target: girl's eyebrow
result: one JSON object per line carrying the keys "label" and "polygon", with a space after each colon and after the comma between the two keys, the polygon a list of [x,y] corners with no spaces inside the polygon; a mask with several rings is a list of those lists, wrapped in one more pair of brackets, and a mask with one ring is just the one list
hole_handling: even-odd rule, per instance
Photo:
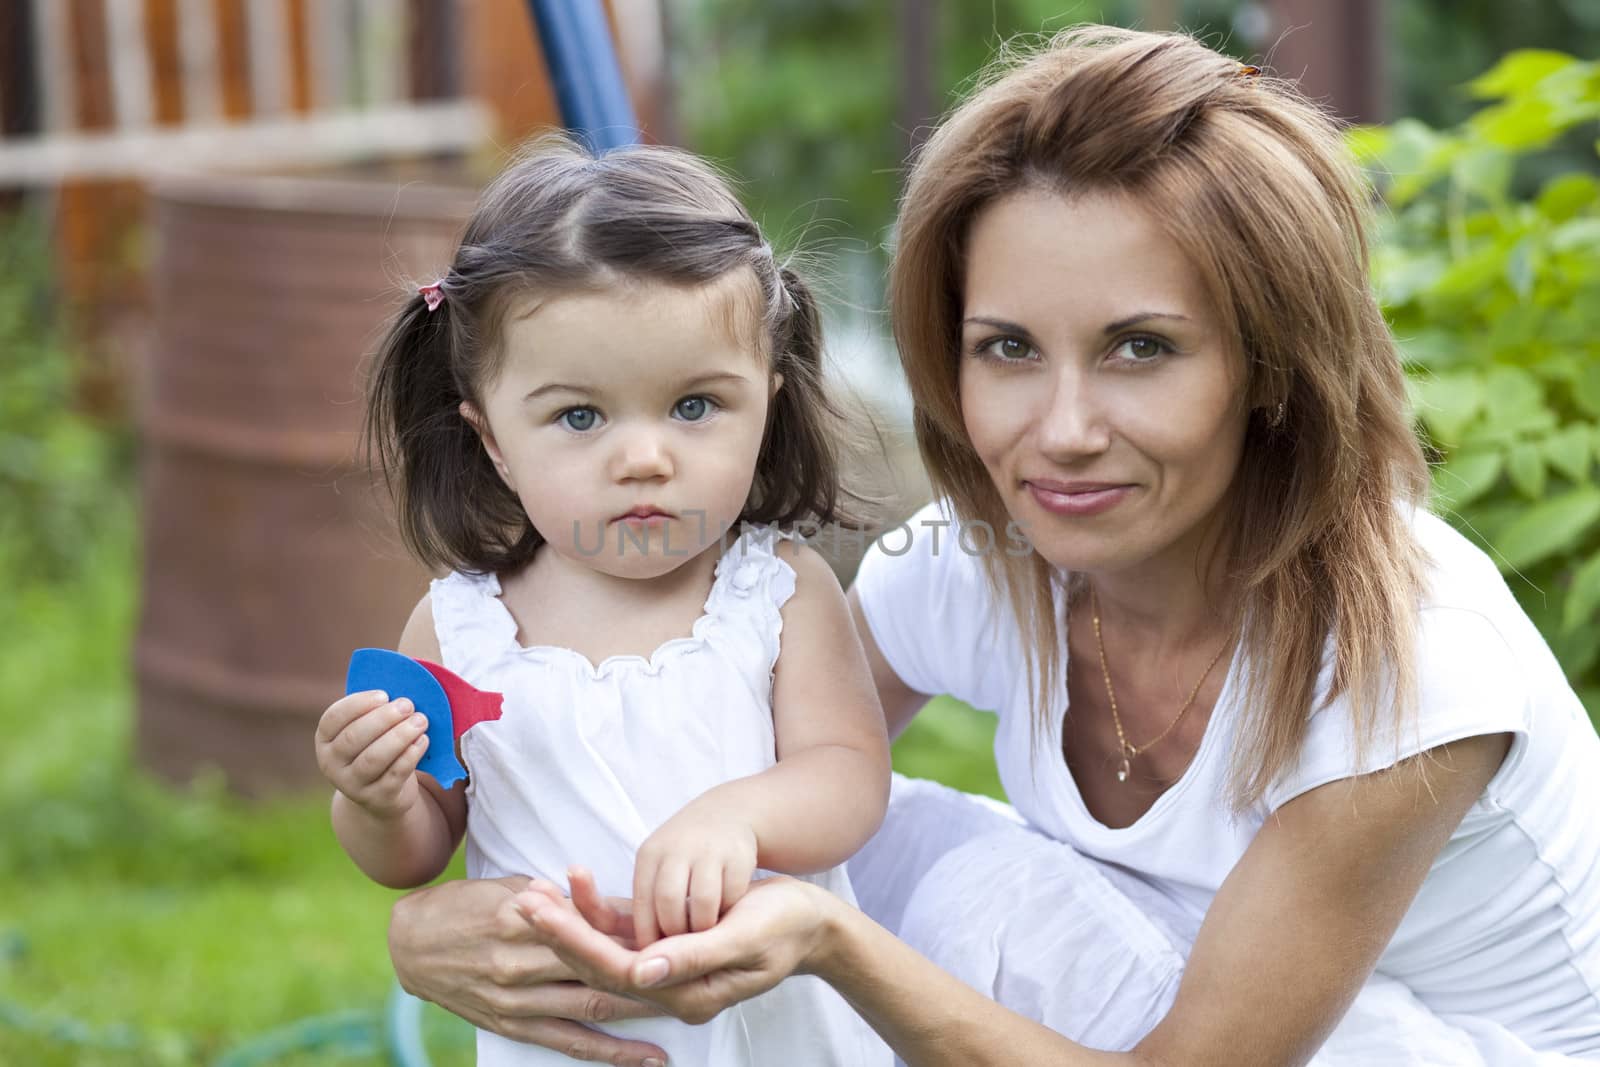
{"label": "girl's eyebrow", "polygon": [[[731,371],[717,371],[695,376],[677,385],[678,391],[687,391],[715,384],[745,384],[750,380],[747,376]],[[558,382],[550,382],[542,385],[528,392],[523,398],[524,402],[534,401],[554,392],[570,392],[583,397],[594,396],[595,390],[588,387]]]}
{"label": "girl's eyebrow", "polygon": [[557,382],[543,384],[524,395],[523,402],[535,400],[554,392],[564,391],[586,396],[590,395],[592,391],[586,387]]}
{"label": "girl's eyebrow", "polygon": [[695,376],[680,384],[679,388],[683,390],[691,390],[713,384],[743,384],[749,381],[748,376],[730,371],[717,371]]}

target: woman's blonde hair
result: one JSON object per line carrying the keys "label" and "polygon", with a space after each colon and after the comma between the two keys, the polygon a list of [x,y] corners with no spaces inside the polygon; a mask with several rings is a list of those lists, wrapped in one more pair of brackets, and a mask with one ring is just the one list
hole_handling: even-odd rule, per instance
{"label": "woman's blonde hair", "polygon": [[[1423,504],[1428,471],[1409,419],[1402,366],[1369,284],[1364,226],[1370,194],[1332,122],[1294,89],[1182,35],[1079,26],[1030,56],[1001,60],[927,142],[914,164],[902,205],[889,289],[894,331],[915,402],[917,438],[933,484],[963,518],[1002,527],[1009,517],[964,428],[957,383],[965,249],[972,221],[987,205],[1018,190],[1126,195],[1145,208],[1204,277],[1225,332],[1236,339],[1246,365],[1244,401],[1251,410],[1241,461],[1230,492],[1224,579],[1238,592],[1249,678],[1231,782],[1237,806],[1253,804],[1299,756],[1326,656],[1331,672],[1324,698],[1345,697],[1352,707],[1358,743],[1372,743],[1380,726],[1398,730],[1415,683],[1414,635],[1424,567],[1402,504]],[[1024,635],[1038,731],[1046,729],[1063,683],[1057,575],[1042,557],[990,553],[985,559],[993,585],[1009,602]]]}

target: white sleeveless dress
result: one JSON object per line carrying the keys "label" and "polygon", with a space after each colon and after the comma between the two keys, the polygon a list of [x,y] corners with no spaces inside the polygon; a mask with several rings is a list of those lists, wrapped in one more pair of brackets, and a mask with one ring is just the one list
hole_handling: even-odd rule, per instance
{"label": "white sleeveless dress", "polygon": [[[444,665],[477,687],[505,695],[501,720],[476,724],[459,741],[469,778],[466,865],[469,878],[536,875],[566,887],[565,870],[574,863],[591,868],[604,895],[631,896],[635,851],[650,834],[685,805],[717,784],[760,772],[776,763],[770,692],[782,625],[780,609],[795,589],[795,573],[773,550],[781,534],[769,527],[746,526],[721,556],[705,606],[690,635],[666,641],[649,657],[618,654],[596,665],[574,650],[553,646],[522,647],[494,576],[454,573],[431,584],[432,610]],[[829,986],[814,977],[798,976],[698,1027],[670,1019],[631,1020],[602,1026],[608,1033],[657,1044],[681,1065],[793,1065],[797,1067],[879,1067],[892,1061],[886,1046]],[[563,1055],[479,1031],[478,1067],[518,1067],[575,1062]],[[855,902],[843,866],[806,879]]]}

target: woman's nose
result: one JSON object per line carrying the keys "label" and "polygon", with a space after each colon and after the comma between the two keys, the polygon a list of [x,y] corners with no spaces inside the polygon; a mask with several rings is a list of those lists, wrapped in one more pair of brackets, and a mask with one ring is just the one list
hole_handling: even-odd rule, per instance
{"label": "woman's nose", "polygon": [[1083,374],[1076,368],[1065,368],[1055,377],[1051,389],[1042,399],[1035,431],[1039,450],[1049,458],[1064,462],[1101,453],[1109,447],[1111,434],[1102,400],[1091,377]]}
{"label": "woman's nose", "polygon": [[613,462],[614,477],[623,481],[656,480],[668,478],[673,474],[673,464],[670,451],[659,433],[646,430],[639,430],[623,435]]}

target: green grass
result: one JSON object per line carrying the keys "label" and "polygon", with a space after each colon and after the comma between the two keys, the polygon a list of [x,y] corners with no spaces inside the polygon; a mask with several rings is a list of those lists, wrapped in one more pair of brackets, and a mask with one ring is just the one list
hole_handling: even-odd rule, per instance
{"label": "green grass", "polygon": [[[214,779],[180,791],[152,780],[131,764],[129,737],[134,713],[128,652],[136,615],[137,552],[130,504],[114,500],[105,505],[88,551],[66,578],[35,579],[0,545],[0,574],[12,603],[0,616],[0,890],[0,1064],[40,1067],[165,1067],[266,1064],[276,1067],[362,1067],[390,1062],[381,1048],[337,1045],[328,1017],[351,1011],[377,1020],[393,985],[383,938],[393,892],[370,884],[348,861],[331,837],[323,792],[252,805],[231,798]],[[978,791],[999,793],[990,758],[993,719],[942,699],[923,713],[895,748],[898,768]],[[430,1008],[429,1044],[440,1067],[471,1062],[470,1030]],[[273,1032],[304,1023],[324,1045],[297,1053],[268,1055]],[[225,1059],[240,1050],[260,1056]]]}
{"label": "green grass", "polygon": [[[180,792],[156,783],[130,765],[129,734],[133,715],[128,651],[134,618],[136,560],[129,507],[109,505],[100,535],[74,575],[45,584],[11,573],[12,606],[0,618],[0,846],[0,1063],[61,1067],[209,1064],[281,1026],[346,1010],[379,1014],[393,982],[384,948],[385,921],[394,893],[369,883],[345,860],[328,829],[325,794],[249,806],[226,795],[214,780]],[[379,1064],[384,1057],[331,1050],[262,1061],[277,1064]]]}

